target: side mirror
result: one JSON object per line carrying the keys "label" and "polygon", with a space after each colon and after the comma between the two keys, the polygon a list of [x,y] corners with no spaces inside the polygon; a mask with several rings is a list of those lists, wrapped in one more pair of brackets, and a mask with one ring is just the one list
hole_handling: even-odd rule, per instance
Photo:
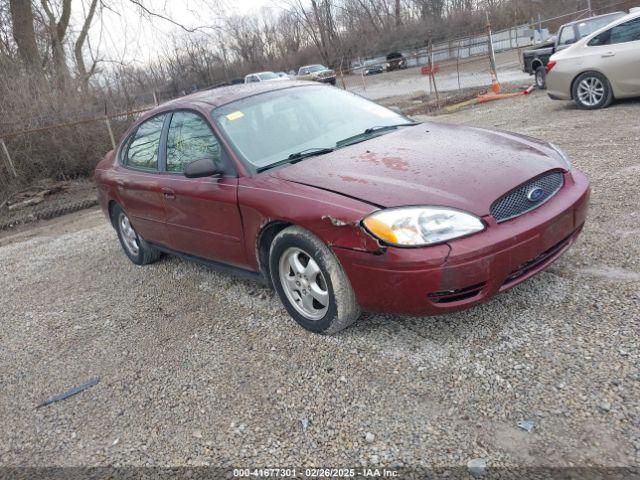
{"label": "side mirror", "polygon": [[192,162],[186,165],[183,172],[185,177],[190,178],[200,178],[214,176],[220,176],[224,173],[221,167],[217,164],[215,160],[211,158],[204,158]]}

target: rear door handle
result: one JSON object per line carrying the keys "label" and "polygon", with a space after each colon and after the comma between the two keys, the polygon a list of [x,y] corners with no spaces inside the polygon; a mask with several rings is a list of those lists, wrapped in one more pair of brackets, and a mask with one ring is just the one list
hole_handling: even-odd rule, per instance
{"label": "rear door handle", "polygon": [[172,189],[164,187],[164,188],[161,189],[163,195],[165,199],[171,200],[175,199],[175,193]]}
{"label": "rear door handle", "polygon": [[613,57],[616,55],[614,52],[608,52],[604,54],[603,53],[602,58],[606,58]]}

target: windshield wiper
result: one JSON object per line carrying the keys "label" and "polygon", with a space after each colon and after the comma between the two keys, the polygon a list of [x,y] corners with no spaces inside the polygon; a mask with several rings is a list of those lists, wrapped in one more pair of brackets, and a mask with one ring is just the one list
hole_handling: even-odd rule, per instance
{"label": "windshield wiper", "polygon": [[256,169],[257,173],[285,164],[291,163],[295,163],[301,160],[312,156],[316,156],[332,152],[336,148],[328,147],[315,147],[291,154],[286,158],[268,165],[263,166]]}
{"label": "windshield wiper", "polygon": [[363,132],[336,142],[336,147],[341,147],[354,144],[359,142],[364,141],[370,138],[372,134],[381,133],[390,130],[394,130],[400,127],[410,126],[414,126],[419,124],[422,122],[408,122],[404,123],[391,125],[375,126],[365,129]]}

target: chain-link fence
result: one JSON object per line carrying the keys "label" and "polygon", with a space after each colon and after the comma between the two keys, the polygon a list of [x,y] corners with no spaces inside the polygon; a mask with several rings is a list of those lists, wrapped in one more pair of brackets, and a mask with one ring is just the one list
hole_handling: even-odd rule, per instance
{"label": "chain-link fence", "polygon": [[[433,43],[429,42],[395,50],[394,54],[402,54],[404,61],[403,67],[411,71],[406,75],[396,74],[385,82],[378,74],[388,71],[392,62],[386,57],[390,52],[365,59],[357,58],[340,72],[344,79],[344,85],[350,90],[376,100],[392,96],[415,93],[419,91],[431,94],[435,92],[459,91],[491,85],[496,77],[500,82],[523,81],[529,78],[523,71],[522,51],[553,40],[552,34],[563,24],[593,15],[598,15],[632,7],[633,0],[623,0],[597,10],[582,9],[551,18],[537,18],[526,24],[522,24],[498,31],[491,31],[489,20],[484,31]],[[426,67],[427,78],[421,78],[414,67]]]}

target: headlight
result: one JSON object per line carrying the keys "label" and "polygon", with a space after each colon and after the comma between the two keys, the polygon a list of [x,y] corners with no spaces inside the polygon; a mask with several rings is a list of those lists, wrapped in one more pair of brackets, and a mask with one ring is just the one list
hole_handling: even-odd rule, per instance
{"label": "headlight", "polygon": [[549,143],[549,146],[555,150],[559,155],[564,163],[567,171],[571,171],[572,169],[572,164],[567,154],[557,146],[552,143]]}
{"label": "headlight", "polygon": [[368,231],[379,239],[390,244],[400,246],[422,246],[431,245],[479,232],[485,229],[483,222],[476,216],[457,210],[441,207],[405,207],[378,211],[365,218],[362,222]]}

